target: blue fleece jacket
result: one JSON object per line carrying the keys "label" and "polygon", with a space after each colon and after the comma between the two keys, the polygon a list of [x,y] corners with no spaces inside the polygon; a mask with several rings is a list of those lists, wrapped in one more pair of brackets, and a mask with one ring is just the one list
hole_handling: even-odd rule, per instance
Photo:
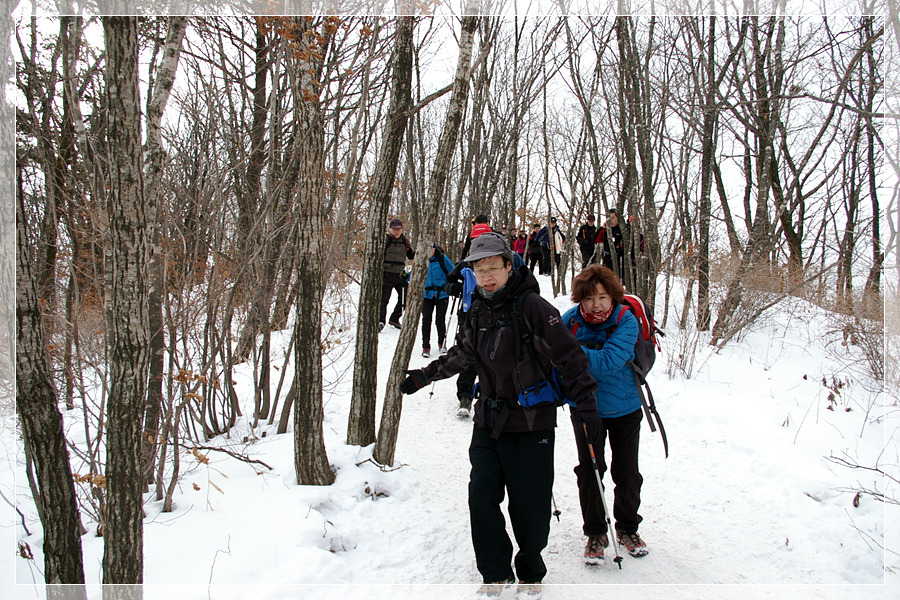
{"label": "blue fleece jacket", "polygon": [[[618,303],[607,320],[597,325],[588,324],[581,314],[577,304],[563,315],[563,321],[570,330],[578,323],[575,335],[588,357],[590,366],[589,371],[598,384],[596,395],[599,412],[603,418],[615,418],[629,414],[642,407],[633,372],[626,362],[634,359],[634,348],[639,332],[639,327],[636,317],[625,307]],[[585,343],[594,346],[588,348]]]}

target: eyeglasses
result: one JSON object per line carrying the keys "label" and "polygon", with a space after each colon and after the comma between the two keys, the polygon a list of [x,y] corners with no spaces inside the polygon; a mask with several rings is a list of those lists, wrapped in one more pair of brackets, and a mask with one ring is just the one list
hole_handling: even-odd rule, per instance
{"label": "eyeglasses", "polygon": [[480,279],[488,276],[495,277],[500,274],[500,272],[506,270],[506,266],[487,269],[475,269],[473,270],[476,277]]}

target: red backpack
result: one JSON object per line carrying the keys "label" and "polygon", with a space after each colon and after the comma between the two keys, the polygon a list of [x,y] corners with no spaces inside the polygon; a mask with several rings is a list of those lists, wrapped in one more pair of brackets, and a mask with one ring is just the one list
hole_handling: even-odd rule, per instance
{"label": "red backpack", "polygon": [[[651,310],[639,296],[625,293],[623,305],[630,310],[637,319],[640,327],[639,335],[635,346],[634,371],[641,376],[641,383],[646,383],[644,379],[646,375],[652,368],[656,359],[656,354],[660,349],[656,334],[663,336],[666,335],[657,327]],[[624,311],[619,316],[620,320]]]}

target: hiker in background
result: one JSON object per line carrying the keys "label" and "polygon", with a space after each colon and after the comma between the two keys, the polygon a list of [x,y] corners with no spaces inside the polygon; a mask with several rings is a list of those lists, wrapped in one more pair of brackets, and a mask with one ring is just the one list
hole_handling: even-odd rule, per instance
{"label": "hiker in background", "polygon": [[453,270],[454,264],[444,255],[442,247],[434,242],[432,255],[429,260],[428,270],[426,276],[424,296],[422,311],[422,334],[423,346],[422,357],[430,358],[430,346],[432,314],[436,316],[437,339],[440,355],[447,353],[446,338],[446,315],[449,302],[449,295],[442,289],[447,280],[448,273]]}
{"label": "hiker in background", "polygon": [[597,231],[594,223],[595,219],[594,214],[587,215],[586,223],[581,226],[577,234],[576,238],[582,257],[582,269],[592,262],[595,248],[595,242]]}
{"label": "hiker in background", "polygon": [[392,327],[401,328],[400,319],[405,302],[404,292],[405,288],[405,282],[403,273],[406,265],[406,259],[413,259],[415,254],[403,232],[403,223],[399,218],[395,218],[390,221],[389,230],[385,237],[382,295],[379,320],[379,332],[383,329],[386,321],[387,307],[391,296],[392,290],[396,290],[398,298],[397,303],[388,321]]}
{"label": "hiker in background", "polygon": [[[616,275],[620,277],[624,274],[624,241],[616,210],[610,208],[606,223],[598,231],[594,243],[602,245],[601,254],[602,265],[614,270]],[[612,239],[612,246],[615,250],[617,262],[614,269],[610,239]]]}
{"label": "hiker in background", "polygon": [[[540,584],[547,571],[541,553],[547,544],[551,514],[551,494],[554,471],[553,456],[557,407],[548,378],[555,366],[565,381],[569,398],[575,402],[574,417],[586,426],[592,443],[602,428],[595,399],[596,383],[589,374],[587,358],[567,328],[563,324],[555,307],[539,295],[539,285],[533,273],[523,265],[515,269],[509,243],[500,235],[487,232],[473,241],[468,259],[478,281],[468,318],[461,323],[454,347],[422,369],[409,370],[399,390],[410,395],[433,381],[453,376],[473,363],[477,365],[479,384],[472,437],[469,452],[471,466],[468,503],[476,564],[484,583],[477,594],[483,598],[498,597],[503,587],[519,579],[518,597],[540,598]],[[519,550],[513,562],[513,545],[507,532],[501,505],[507,493],[509,517]],[[549,394],[551,401],[525,408],[539,388]],[[526,331],[531,344],[523,349]]]}
{"label": "hiker in background", "polygon": [[482,214],[475,217],[473,221],[473,225],[462,251],[461,258],[464,258],[469,252],[472,241],[484,233],[494,231],[489,224],[489,218],[485,215]]}
{"label": "hiker in background", "polygon": [[[624,304],[625,289],[611,269],[594,263],[577,275],[572,283],[572,300],[578,304],[563,315],[563,322],[574,334],[589,359],[589,373],[597,381],[596,404],[603,421],[600,440],[593,444],[601,479],[607,468],[604,454],[606,438],[610,440],[610,471],[614,486],[613,514],[617,540],[633,557],[643,557],[649,552],[637,531],[642,518],[638,513],[643,476],[639,472],[638,459],[642,406],[633,371],[627,362],[634,359],[634,349],[639,333],[639,325],[635,317]],[[575,468],[583,521],[583,532],[588,539],[584,552],[584,561],[590,565],[599,564],[609,543],[606,518],[583,427],[576,417],[572,416],[579,463]]]}
{"label": "hiker in background", "polygon": [[561,258],[561,252],[566,239],[566,237],[556,224],[556,217],[551,218],[553,241],[553,245],[554,259],[557,270],[560,270]]}
{"label": "hiker in background", "polygon": [[556,217],[551,217],[549,226],[543,227],[538,233],[536,237],[540,243],[543,268],[541,274],[551,274],[551,236],[553,237],[552,242],[554,246],[554,258],[557,268],[559,268],[561,259],[560,249],[565,240],[565,236],[560,230],[558,226]]}
{"label": "hiker in background", "polygon": [[527,236],[524,231],[519,232],[512,243],[512,248],[515,253],[525,262],[525,255],[527,248]]}
{"label": "hiker in background", "polygon": [[527,246],[528,262],[529,268],[533,273],[535,265],[539,266],[539,274],[544,274],[540,242],[537,237],[541,229],[541,224],[538,222],[534,222],[532,231],[528,236]]}

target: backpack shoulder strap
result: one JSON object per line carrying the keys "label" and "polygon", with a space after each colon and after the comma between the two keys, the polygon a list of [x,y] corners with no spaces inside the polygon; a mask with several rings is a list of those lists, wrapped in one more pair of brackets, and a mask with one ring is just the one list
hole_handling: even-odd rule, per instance
{"label": "backpack shoulder strap", "polygon": [[[535,349],[532,329],[530,324],[524,317],[522,308],[527,297],[534,290],[528,290],[517,296],[513,305],[514,325],[516,329],[516,343],[517,347],[516,351],[517,359],[522,358],[522,346],[529,354],[529,356],[536,368],[541,368],[542,364]],[[549,376],[545,373],[545,377],[549,380]]]}
{"label": "backpack shoulder strap", "polygon": [[448,269],[446,268],[445,261],[446,259],[445,255],[441,254],[441,255],[437,262],[444,273],[446,278],[446,276],[450,274],[449,273]]}

